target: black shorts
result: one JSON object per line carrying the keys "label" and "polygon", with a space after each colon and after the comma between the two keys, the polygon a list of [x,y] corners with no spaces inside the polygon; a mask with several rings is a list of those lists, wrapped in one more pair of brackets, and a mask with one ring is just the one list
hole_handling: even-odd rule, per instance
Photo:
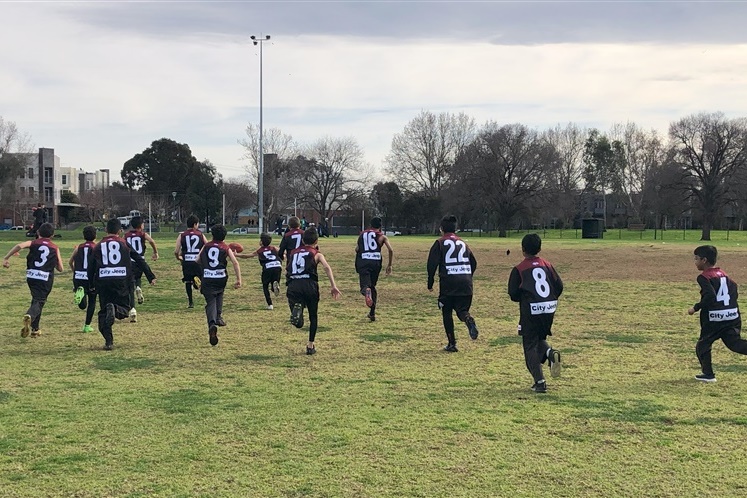
{"label": "black shorts", "polygon": [[453,310],[459,315],[466,312],[468,313],[470,309],[472,301],[472,295],[465,296],[439,296],[438,300],[439,308],[446,311]]}
{"label": "black shorts", "polygon": [[362,291],[366,288],[376,287],[382,267],[381,261],[361,261],[356,261],[356,270],[359,275],[359,283]]}
{"label": "black shorts", "polygon": [[318,282],[310,279],[306,279],[302,280],[291,280],[288,284],[286,295],[290,304],[301,303],[307,307],[311,304],[317,304],[320,299]]}
{"label": "black shorts", "polygon": [[181,280],[184,282],[192,282],[195,276],[196,277],[202,278],[202,270],[199,264],[195,262],[182,262],[183,279]]}

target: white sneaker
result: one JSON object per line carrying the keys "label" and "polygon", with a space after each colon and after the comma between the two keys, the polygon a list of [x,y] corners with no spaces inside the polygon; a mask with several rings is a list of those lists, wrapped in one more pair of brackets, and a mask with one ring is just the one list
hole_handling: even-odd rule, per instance
{"label": "white sneaker", "polygon": [[129,319],[131,323],[136,323],[137,321],[137,313],[135,308],[131,309],[129,315]]}
{"label": "white sneaker", "polygon": [[137,301],[138,304],[142,304],[144,302],[144,298],[143,293],[141,287],[137,286],[135,289],[135,294]]}
{"label": "white sneaker", "polygon": [[274,309],[273,306],[274,305],[269,305],[265,308],[268,310],[272,310]]}

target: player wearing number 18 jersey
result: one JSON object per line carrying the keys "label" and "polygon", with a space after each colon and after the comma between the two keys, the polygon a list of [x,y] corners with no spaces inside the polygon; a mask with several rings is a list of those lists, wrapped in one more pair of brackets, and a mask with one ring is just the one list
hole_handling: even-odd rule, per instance
{"label": "player wearing number 18 jersey", "polygon": [[715,382],[716,378],[712,367],[712,344],[719,339],[732,351],[747,356],[747,340],[741,339],[741,317],[738,305],[738,285],[722,270],[715,266],[717,259],[717,250],[714,246],[707,245],[697,247],[694,251],[694,258],[697,269],[703,272],[696,278],[700,288],[701,300],[687,311],[691,315],[700,311],[701,334],[696,344],[696,354],[701,365],[702,373],[695,376],[696,380],[707,382]]}
{"label": "player wearing number 18 jersey", "polygon": [[477,260],[465,242],[455,235],[457,220],[454,215],[446,215],[441,221],[440,230],[443,236],[435,241],[430,250],[427,265],[428,280],[427,285],[428,290],[432,292],[436,271],[439,275],[439,290],[438,305],[442,312],[442,319],[448,343],[444,350],[448,352],[457,352],[456,341],[452,312],[456,312],[458,319],[466,324],[472,341],[478,338],[478,331],[474,319],[470,314],[473,292],[473,275],[477,267]]}
{"label": "player wearing number 18 jersey", "polygon": [[23,319],[23,326],[21,330],[21,337],[36,337],[40,336],[39,325],[42,312],[48,296],[52,289],[54,277],[54,270],[61,271],[63,270],[59,249],[50,239],[54,233],[54,226],[49,223],[43,223],[37,230],[37,239],[20,243],[16,245],[8,252],[3,261],[3,267],[10,268],[9,258],[23,249],[28,248],[26,278],[32,299],[31,304]]}
{"label": "player wearing number 18 jersey", "polygon": [[378,216],[371,219],[371,227],[361,233],[357,241],[356,250],[355,268],[359,276],[360,289],[366,304],[370,309],[368,317],[370,321],[375,321],[375,315],[377,299],[377,291],[376,287],[382,266],[382,249],[385,245],[388,250],[388,263],[385,274],[390,276],[392,268],[393,250],[387,237],[381,233],[382,220]]}
{"label": "player wearing number 18 jersey", "polygon": [[561,360],[559,352],[551,348],[546,339],[553,334],[551,330],[558,299],[563,291],[563,282],[554,267],[547,261],[537,256],[541,249],[541,238],[536,234],[526,234],[522,240],[522,249],[525,259],[511,270],[508,285],[508,293],[512,301],[519,303],[520,317],[518,332],[522,337],[523,347],[526,365],[534,380],[533,391],[545,394],[547,387],[542,368],[544,362],[548,360],[552,376],[557,378],[560,374]]}
{"label": "player wearing number 18 jersey", "polygon": [[174,253],[176,258],[182,263],[183,279],[188,300],[188,308],[194,308],[193,297],[193,288],[198,288],[201,276],[201,269],[198,263],[198,256],[203,246],[207,241],[206,236],[198,229],[199,219],[196,215],[190,215],[187,219],[186,223],[188,228],[177,237]]}

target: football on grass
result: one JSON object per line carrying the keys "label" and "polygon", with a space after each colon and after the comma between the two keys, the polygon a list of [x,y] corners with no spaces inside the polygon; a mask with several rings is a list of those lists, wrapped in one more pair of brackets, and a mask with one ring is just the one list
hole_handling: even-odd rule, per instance
{"label": "football on grass", "polygon": [[234,242],[232,243],[230,243],[229,246],[232,251],[236,253],[240,253],[243,252],[244,249],[242,245],[238,243]]}

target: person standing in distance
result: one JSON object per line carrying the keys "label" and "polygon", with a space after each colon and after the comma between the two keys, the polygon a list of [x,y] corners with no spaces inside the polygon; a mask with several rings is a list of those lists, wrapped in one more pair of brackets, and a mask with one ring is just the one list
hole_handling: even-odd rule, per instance
{"label": "person standing in distance", "polygon": [[709,383],[716,382],[716,377],[712,367],[712,344],[719,339],[732,351],[747,356],[747,340],[741,339],[741,317],[738,305],[738,286],[725,272],[716,266],[717,256],[717,248],[710,245],[698,246],[694,251],[694,259],[696,267],[702,273],[696,278],[700,288],[701,300],[688,310],[688,314],[692,315],[699,311],[700,317],[701,333],[696,345],[696,354],[701,366],[702,373],[695,376],[696,380]]}
{"label": "person standing in distance", "polygon": [[458,352],[452,312],[456,312],[458,319],[466,324],[471,340],[477,340],[478,332],[474,319],[470,314],[473,292],[473,275],[477,267],[477,260],[465,242],[455,234],[457,223],[456,217],[452,215],[447,215],[442,218],[440,225],[441,237],[435,241],[430,250],[427,263],[428,280],[427,285],[428,290],[432,293],[436,271],[439,276],[439,290],[438,305],[442,312],[442,319],[448,343],[443,350],[447,352]]}
{"label": "person standing in distance", "polygon": [[356,247],[355,269],[359,276],[360,292],[364,297],[366,306],[370,308],[367,318],[373,322],[376,318],[377,291],[376,287],[382,267],[382,247],[386,246],[388,250],[388,264],[385,272],[387,276],[391,274],[393,257],[393,250],[386,235],[381,232],[382,220],[378,216],[371,219],[369,229],[363,231],[359,236]]}
{"label": "person standing in distance", "polygon": [[553,334],[551,330],[558,299],[563,291],[563,282],[554,267],[547,261],[537,256],[541,250],[541,238],[536,234],[526,234],[522,240],[522,251],[525,259],[511,270],[508,283],[508,293],[512,301],[519,303],[520,313],[518,332],[522,339],[526,366],[535,381],[531,389],[538,393],[547,393],[547,387],[542,368],[543,362],[548,361],[552,377],[559,377],[561,372],[561,359],[560,352],[552,348],[547,341],[547,337]]}
{"label": "person standing in distance", "polygon": [[194,308],[193,295],[193,289],[199,289],[200,285],[200,281],[201,269],[198,263],[198,256],[202,248],[207,241],[205,235],[197,228],[199,224],[199,219],[196,215],[191,215],[186,219],[187,229],[183,232],[181,232],[177,238],[174,253],[176,259],[180,261],[182,265],[183,276],[182,280],[185,284],[185,288],[188,299],[188,308]]}
{"label": "person standing in distance", "polygon": [[[149,243],[153,251],[152,261],[158,260],[158,249],[154,240],[148,233],[143,231],[143,219],[139,216],[135,216],[130,220],[131,230],[125,233],[124,237],[126,241],[140,256],[145,257],[146,249],[145,242]],[[139,304],[144,303],[144,298],[141,286],[142,284],[142,272],[137,265],[133,265],[133,289],[131,293],[130,316],[130,322],[137,322],[137,312],[135,306],[135,301]]]}

